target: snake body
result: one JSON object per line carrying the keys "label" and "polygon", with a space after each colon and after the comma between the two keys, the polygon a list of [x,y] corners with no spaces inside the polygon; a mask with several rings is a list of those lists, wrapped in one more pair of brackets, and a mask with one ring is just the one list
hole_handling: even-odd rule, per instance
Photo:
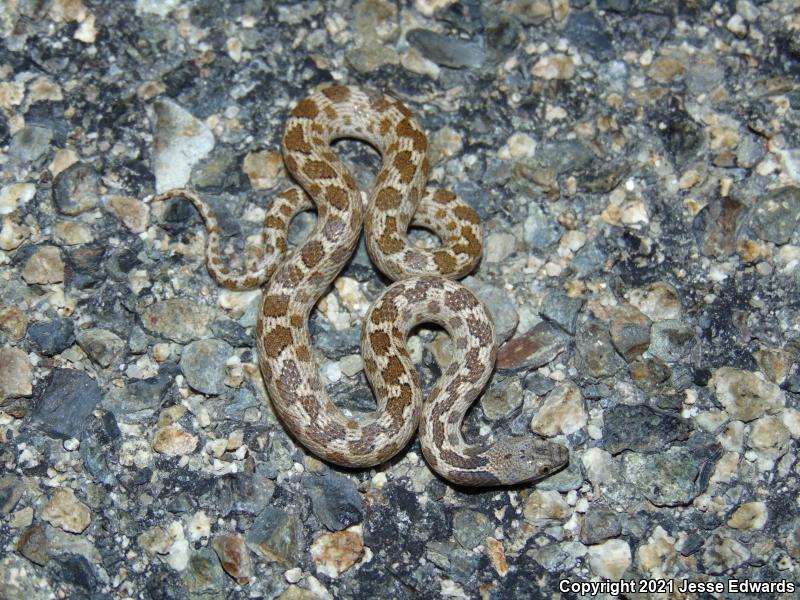
{"label": "snake body", "polygon": [[[468,274],[481,258],[482,227],[477,213],[450,191],[426,188],[429,170],[427,137],[406,106],[376,91],[346,86],[326,87],[299,102],[288,117],[283,138],[284,161],[289,172],[300,185],[279,195],[268,209],[265,222],[265,247],[261,260],[242,273],[232,273],[222,262],[219,246],[219,226],[210,208],[190,190],[170,190],[155,199],[179,195],[193,201],[209,230],[206,258],[210,272],[220,284],[239,290],[265,285],[256,334],[259,363],[274,409],[286,427],[302,444],[325,461],[348,467],[378,466],[398,453],[419,428],[422,451],[431,468],[453,483],[474,486],[506,485],[539,479],[562,467],[569,459],[565,447],[532,437],[508,438],[489,444],[467,444],[459,430],[465,413],[485,385],[495,364],[496,346],[493,322],[481,301],[467,288],[453,280]],[[349,419],[330,399],[312,356],[308,322],[310,312],[354,252],[363,224],[369,255],[382,272],[396,281],[378,297],[368,312],[362,329],[361,346],[365,372],[376,395],[377,410],[362,420]],[[453,340],[453,356],[424,406],[420,381],[404,343],[411,328],[426,321],[442,326]],[[356,181],[329,146],[334,140],[347,137],[366,141],[379,151],[383,163],[365,208]],[[317,209],[317,223],[311,235],[293,253],[287,253],[287,229],[294,215],[313,206]],[[417,247],[406,238],[409,225],[426,227],[438,235],[442,246],[431,251]]]}

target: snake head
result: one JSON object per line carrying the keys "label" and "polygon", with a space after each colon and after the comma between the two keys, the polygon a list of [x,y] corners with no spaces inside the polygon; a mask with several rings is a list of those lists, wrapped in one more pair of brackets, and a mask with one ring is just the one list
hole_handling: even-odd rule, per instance
{"label": "snake head", "polygon": [[550,441],[531,437],[513,437],[500,440],[491,447],[488,453],[491,465],[491,469],[502,485],[510,485],[531,482],[548,476],[564,467],[569,462],[569,451],[563,446]]}

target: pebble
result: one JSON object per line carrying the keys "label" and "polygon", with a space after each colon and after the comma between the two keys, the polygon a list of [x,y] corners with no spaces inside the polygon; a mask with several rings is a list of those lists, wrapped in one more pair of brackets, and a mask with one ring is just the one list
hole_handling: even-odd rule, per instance
{"label": "pebble", "polygon": [[353,11],[354,24],[354,32],[363,40],[374,40],[382,42],[387,42],[395,39],[398,33],[397,14],[397,7],[386,0],[359,0]]}
{"label": "pebble", "polygon": [[348,377],[353,377],[364,369],[364,364],[363,360],[359,354],[352,354],[342,358],[339,363],[342,374]]}
{"label": "pebble", "polygon": [[72,490],[68,488],[58,488],[42,510],[42,519],[57,527],[72,533],[81,533],[90,525],[91,515],[89,508],[77,498]]}
{"label": "pebble", "polygon": [[629,545],[625,540],[617,539],[612,539],[600,544],[590,546],[587,550],[587,557],[589,565],[596,576],[608,579],[613,581],[617,581],[621,579],[631,564],[631,553]]}
{"label": "pebble", "polygon": [[77,342],[94,363],[104,368],[108,367],[119,359],[125,348],[125,344],[123,340],[110,330],[99,328],[79,330],[76,335]]}
{"label": "pebble", "polygon": [[548,80],[567,80],[573,78],[576,71],[574,61],[567,55],[559,53],[540,58],[533,67],[531,72],[535,77],[539,77]]}
{"label": "pebble", "polygon": [[674,506],[686,504],[696,497],[701,490],[697,489],[696,482],[702,466],[702,460],[692,448],[674,446],[657,454],[643,454],[636,452],[623,454],[623,469],[625,478],[651,502],[657,506]]}
{"label": "pebble", "polygon": [[12,476],[0,477],[0,513],[8,515],[12,512],[21,498],[24,492],[24,485],[20,480]]}
{"label": "pebble", "polygon": [[789,242],[800,218],[800,187],[791,187],[775,189],[762,198],[753,209],[749,219],[749,226],[755,236],[762,240],[780,245]]}
{"label": "pebble", "polygon": [[189,553],[186,567],[181,574],[181,579],[190,600],[218,600],[224,597],[223,593],[225,580],[225,573],[217,557],[212,549],[208,547],[204,547],[195,552]]}
{"label": "pebble", "polygon": [[0,406],[13,398],[30,396],[32,392],[32,366],[26,353],[17,348],[6,346],[0,348]]}
{"label": "pebble", "polygon": [[526,133],[518,132],[514,132],[507,140],[504,146],[499,149],[498,154],[499,158],[506,160],[513,160],[517,161],[535,157],[537,145],[535,139]]}
{"label": "pebble", "polygon": [[692,430],[691,423],[683,418],[657,411],[645,405],[616,405],[604,411],[603,418],[604,422],[603,433],[604,447],[610,452],[615,455],[625,450],[631,450],[637,452],[657,452],[670,446],[671,442],[686,440]]}
{"label": "pebble", "polygon": [[24,312],[15,307],[0,307],[0,331],[13,340],[19,340],[24,337],[28,326],[28,319]]}
{"label": "pebble", "polygon": [[539,311],[541,316],[545,319],[557,325],[569,334],[574,335],[576,331],[577,318],[584,301],[580,298],[571,298],[564,293],[559,291],[550,292],[544,297]]}
{"label": "pebble", "polygon": [[47,322],[29,325],[27,333],[29,338],[38,351],[47,356],[53,356],[62,352],[74,344],[75,340],[73,320],[67,318],[63,318]]}
{"label": "pebble", "polygon": [[480,400],[480,405],[486,418],[492,421],[509,417],[523,404],[522,386],[518,378],[510,378],[492,383]]}
{"label": "pebble", "polygon": [[248,177],[250,185],[253,190],[267,190],[276,186],[280,178],[284,173],[283,159],[280,152],[272,151],[263,151],[259,152],[251,152],[246,155],[244,159],[242,168],[244,173]]}
{"label": "pebble", "polygon": [[94,409],[101,401],[103,394],[98,384],[84,372],[72,369],[54,368],[47,377],[36,385],[31,404],[30,418],[37,428],[54,437],[62,439],[79,438],[87,426],[87,422]]}
{"label": "pebble", "polygon": [[580,541],[585,545],[590,546],[598,544],[606,540],[618,537],[621,533],[621,526],[616,514],[607,508],[602,506],[592,506],[583,518],[580,531]]}
{"label": "pebble", "polygon": [[458,509],[453,514],[453,535],[458,544],[466,550],[471,550],[480,544],[484,542],[487,537],[492,534],[494,530],[494,526],[490,520],[484,513],[468,509]]}
{"label": "pebble", "polygon": [[31,183],[16,183],[3,186],[0,190],[0,215],[5,215],[10,214],[22,208],[35,196],[36,190],[36,186]]}
{"label": "pebble", "polygon": [[528,214],[523,224],[524,239],[528,247],[533,250],[544,250],[550,245],[560,240],[563,230],[556,220],[546,213],[536,204],[532,202],[528,204]]}
{"label": "pebble", "polygon": [[484,260],[488,263],[500,263],[511,255],[515,251],[516,239],[512,233],[492,233],[487,237],[484,256]]}
{"label": "pebble", "polygon": [[180,425],[174,424],[159,427],[155,432],[152,444],[152,447],[156,452],[170,456],[180,456],[191,454],[197,448],[198,437],[186,431]]}
{"label": "pebble", "polygon": [[350,529],[324,534],[315,539],[311,545],[310,552],[316,566],[317,571],[331,578],[335,578],[352,567],[361,557],[364,551],[364,545],[360,527],[355,527]]}
{"label": "pebble", "polygon": [[713,375],[713,384],[717,399],[723,406],[732,419],[744,421],[751,421],[760,417],[766,412],[777,412],[784,404],[784,393],[776,384],[767,381],[757,373],[729,367],[723,367],[716,370]]}
{"label": "pebble", "polygon": [[244,538],[240,535],[220,535],[215,538],[212,544],[213,549],[216,553],[223,568],[229,575],[241,585],[247,585],[253,576],[253,563],[248,549],[245,543]]}
{"label": "pebble", "polygon": [[277,562],[282,568],[289,569],[295,567],[299,560],[299,550],[303,546],[302,535],[302,525],[296,516],[288,514],[281,509],[270,505],[256,518],[246,536],[246,541],[249,548],[264,559],[271,562]]}
{"label": "pebble", "polygon": [[54,180],[52,190],[53,202],[61,214],[73,216],[83,213],[96,207],[100,199],[98,174],[90,164],[82,162],[76,162],[58,174]]}
{"label": "pebble", "polygon": [[791,436],[789,431],[783,423],[780,417],[767,415],[758,419],[753,423],[748,440],[748,446],[758,451],[760,455],[770,460],[776,460],[785,454],[789,448],[791,441]]}
{"label": "pebble", "polygon": [[590,320],[583,324],[578,329],[575,339],[575,346],[577,353],[579,371],[595,378],[609,377],[619,371],[624,364],[623,360],[615,351],[608,331],[603,324],[596,320]]}
{"label": "pebble", "polygon": [[526,333],[516,337],[507,342],[499,349],[497,357],[497,368],[510,370],[536,368],[543,366],[549,363],[565,350],[569,342],[569,337],[559,328],[543,320]]}
{"label": "pebble", "polygon": [[546,437],[552,437],[559,434],[569,435],[578,431],[588,423],[588,416],[584,406],[584,402],[579,389],[572,383],[558,384],[548,395],[531,422],[530,428],[533,432]]}
{"label": "pebble", "polygon": [[438,65],[454,68],[476,68],[482,66],[486,59],[486,54],[479,44],[446,35],[425,29],[412,29],[406,33],[406,38],[409,44],[414,47],[424,56]]}
{"label": "pebble", "polygon": [[55,246],[44,245],[38,248],[26,261],[22,271],[22,276],[28,284],[45,284],[58,283],[64,281],[64,271],[65,267],[61,255],[61,251]]}
{"label": "pebble", "polygon": [[93,240],[91,229],[87,226],[81,223],[73,222],[64,222],[56,225],[54,232],[55,239],[62,244],[68,246],[72,246],[86,244]]}
{"label": "pebble", "polygon": [[645,287],[632,290],[629,294],[629,302],[653,321],[673,319],[680,319],[682,311],[682,304],[677,290],[670,284],[662,282],[656,282]]}
{"label": "pebble", "polygon": [[214,136],[207,126],[173,101],[161,98],[152,105],[156,116],[154,137],[155,137],[153,158],[157,193],[184,186],[189,182],[193,166],[212,151],[215,144]]}
{"label": "pebble", "polygon": [[149,222],[149,206],[137,199],[128,196],[114,195],[108,200],[107,205],[109,212],[118,218],[133,233],[142,233],[147,229]]}
{"label": "pebble", "polygon": [[610,309],[610,332],[613,345],[628,363],[634,361],[646,351],[650,344],[650,330],[651,322],[649,318],[640,311],[629,304],[622,304]]}
{"label": "pebble", "polygon": [[581,12],[571,12],[564,28],[564,33],[571,45],[580,50],[594,56],[598,60],[605,61],[614,57],[613,38],[603,23],[591,10]]}
{"label": "pebble", "polygon": [[323,525],[331,531],[337,531],[345,529],[362,521],[364,517],[364,507],[362,498],[352,480],[344,476],[332,474],[327,474],[320,477],[305,477],[303,480],[310,496],[314,513]]}
{"label": "pebble", "polygon": [[19,553],[32,562],[38,565],[43,566],[47,564],[49,556],[48,544],[44,529],[39,526],[29,526],[23,532],[18,540],[16,548]]}
{"label": "pebble", "polygon": [[684,321],[671,319],[659,321],[653,324],[650,331],[650,339],[649,352],[654,356],[666,362],[675,362],[686,356],[694,346],[696,341],[692,327]]}
{"label": "pebble", "polygon": [[208,328],[211,318],[211,313],[204,305],[189,299],[176,298],[155,303],[145,308],[141,315],[142,324],[150,331],[163,337],[181,344],[185,344],[195,339],[203,337],[208,334]]}
{"label": "pebble", "polygon": [[226,373],[226,363],[233,354],[233,349],[224,341],[212,338],[192,342],[184,347],[179,364],[189,386],[195,390],[208,395],[217,395],[222,393],[225,388],[224,384]]}
{"label": "pebble", "polygon": [[504,10],[518,18],[523,23],[527,25],[540,25],[552,17],[552,8],[550,3],[546,0],[511,0],[504,3]]}
{"label": "pebble", "polygon": [[727,522],[728,526],[734,529],[747,531],[761,529],[766,525],[768,518],[768,511],[766,503],[759,501],[744,503],[736,509]]}
{"label": "pebble", "polygon": [[33,125],[29,125],[24,127],[15,133],[12,138],[8,150],[8,154],[12,157],[23,163],[27,162],[32,163],[36,161],[48,152],[53,135],[52,130],[44,127]]}
{"label": "pebble", "polygon": [[747,547],[735,539],[715,534],[706,540],[703,556],[703,562],[709,574],[714,575],[720,575],[730,570],[737,568],[748,560],[751,555]]}
{"label": "pebble", "polygon": [[525,519],[531,523],[537,523],[541,524],[550,521],[565,521],[571,516],[572,512],[569,506],[560,493],[554,490],[542,491],[537,489],[530,493],[525,502],[523,510]]}

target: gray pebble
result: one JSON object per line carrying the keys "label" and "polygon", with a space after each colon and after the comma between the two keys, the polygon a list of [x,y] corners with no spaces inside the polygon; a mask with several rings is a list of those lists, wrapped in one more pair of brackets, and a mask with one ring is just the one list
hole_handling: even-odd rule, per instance
{"label": "gray pebble", "polygon": [[181,574],[182,581],[190,600],[215,600],[223,598],[226,578],[225,574],[214,551],[209,547],[205,547],[191,554],[187,567]]}
{"label": "gray pebble", "polygon": [[695,344],[695,338],[693,330],[689,325],[676,319],[671,319],[654,323],[651,329],[651,340],[649,351],[652,355],[666,362],[674,362],[686,356]]}
{"label": "gray pebble", "polygon": [[291,515],[276,507],[269,506],[256,518],[246,536],[246,541],[249,548],[265,560],[275,562],[287,569],[296,565],[299,559],[299,549],[305,547],[303,540],[302,526],[297,517]]}
{"label": "gray pebble", "polygon": [[407,42],[416,48],[427,58],[440,65],[453,68],[473,68],[480,67],[486,59],[485,51],[477,43],[463,40],[425,29],[413,29],[406,34]]}
{"label": "gray pebble", "polygon": [[87,354],[92,361],[102,367],[107,367],[117,360],[122,354],[125,345],[122,339],[111,331],[104,329],[97,328],[93,329],[79,330],[76,336],[78,343]]}
{"label": "gray pebble", "polygon": [[[543,491],[557,491],[561,493],[565,493],[579,488],[583,483],[583,476],[581,470],[580,463],[571,458],[567,466],[560,471],[549,477],[540,481],[536,482],[536,489]],[[531,435],[529,429],[527,435]]]}
{"label": "gray pebble", "polygon": [[233,353],[233,349],[225,342],[213,338],[193,342],[185,347],[181,356],[180,363],[181,371],[186,378],[187,383],[194,389],[205,394],[218,395],[224,390],[225,368],[227,361]]}
{"label": "gray pebble", "polygon": [[158,411],[165,395],[172,382],[172,378],[167,375],[141,380],[130,380],[124,388],[112,387],[102,400],[102,407],[113,413],[117,420],[128,423],[133,423],[145,421]]}
{"label": "gray pebble", "polygon": [[338,531],[360,522],[364,516],[363,500],[352,480],[347,477],[330,473],[319,477],[305,477],[303,480],[310,494],[314,513],[323,525],[333,531]]}
{"label": "gray pebble", "polygon": [[37,525],[33,525],[26,528],[22,533],[17,543],[17,551],[33,563],[43,566],[47,563],[49,558],[48,542],[43,528]]}
{"label": "gray pebble", "polygon": [[540,310],[540,315],[544,318],[560,327],[569,334],[575,335],[578,314],[583,304],[583,300],[579,298],[570,298],[565,293],[558,291],[554,291],[547,294],[543,300]]}
{"label": "gray pebble", "polygon": [[523,401],[522,394],[522,386],[518,378],[514,377],[492,384],[488,389],[481,399],[480,404],[486,418],[493,421],[499,419],[507,417],[520,407]]}
{"label": "gray pebble", "polygon": [[607,508],[600,506],[592,506],[584,518],[580,532],[580,541],[586,545],[592,545],[600,543],[608,539],[615,538],[619,536],[621,532],[621,525],[615,513]]}
{"label": "gray pebble", "polygon": [[14,509],[24,493],[24,487],[22,483],[17,477],[11,476],[0,478],[0,513],[5,514],[10,514]]}
{"label": "gray pebble", "polygon": [[22,162],[34,162],[47,152],[54,133],[48,128],[33,125],[29,125],[24,127],[14,134],[8,150],[10,156]]}
{"label": "gray pebble", "polygon": [[687,439],[692,429],[690,422],[682,418],[656,411],[644,405],[629,406],[625,405],[616,405],[604,411],[604,420],[603,439],[605,443],[605,449],[615,455],[625,450],[633,450],[639,452],[654,452],[666,447],[673,441]]}
{"label": "gray pebble", "polygon": [[63,214],[73,216],[94,208],[99,203],[98,176],[94,168],[89,163],[77,162],[59,173],[54,180],[52,190],[53,200],[58,210]]}
{"label": "gray pebble", "polygon": [[545,213],[537,204],[531,203],[528,207],[528,215],[523,225],[524,239],[530,249],[537,250],[543,250],[553,243],[557,242],[560,238],[563,232],[563,228],[550,216]]}
{"label": "gray pebble", "polygon": [[33,324],[28,327],[27,334],[34,345],[41,353],[47,356],[53,356],[60,353],[73,345],[75,341],[74,328],[74,324],[72,320],[68,318],[63,318],[43,323]]}
{"label": "gray pebble", "polygon": [[750,217],[749,225],[755,235],[760,239],[778,244],[784,244],[790,241],[791,237],[797,226],[798,218],[800,218],[800,188],[789,186],[772,191],[755,206]]}
{"label": "gray pebble", "polygon": [[634,451],[623,455],[623,471],[625,479],[632,483],[634,487],[656,506],[674,506],[686,504],[698,495],[699,490],[695,483],[700,473],[702,459],[698,457],[694,449],[686,447],[673,447],[655,454],[643,454]]}
{"label": "gray pebble", "polygon": [[204,305],[189,299],[176,298],[158,302],[145,308],[141,316],[142,323],[146,329],[167,339],[184,344],[207,335],[210,318],[210,312]]}
{"label": "gray pebble", "polygon": [[577,363],[579,371],[595,378],[601,378],[613,375],[621,369],[624,364],[623,360],[616,352],[611,341],[610,334],[603,324],[595,320],[589,320],[579,328],[576,337]]}
{"label": "gray pebble", "polygon": [[30,417],[34,426],[52,436],[63,439],[79,438],[87,425],[87,420],[102,398],[102,392],[96,381],[90,378],[85,372],[71,369],[55,368],[46,379],[37,385],[34,392]]}
{"label": "gray pebble", "polygon": [[493,533],[494,527],[489,518],[483,513],[468,509],[458,509],[453,515],[453,534],[457,542],[466,550],[471,550],[479,544],[483,543],[487,537]]}

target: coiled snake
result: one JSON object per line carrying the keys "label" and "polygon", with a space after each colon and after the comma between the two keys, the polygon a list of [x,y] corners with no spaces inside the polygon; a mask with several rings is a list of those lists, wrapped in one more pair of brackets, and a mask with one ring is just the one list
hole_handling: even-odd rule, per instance
{"label": "coiled snake", "polygon": [[[406,106],[378,92],[354,87],[331,85],[300,101],[288,117],[283,138],[285,166],[300,185],[280,194],[268,209],[265,224],[265,251],[260,262],[242,273],[232,273],[222,262],[219,245],[219,227],[212,211],[198,195],[182,188],[155,196],[154,201],[180,195],[195,204],[209,232],[205,258],[210,272],[220,284],[233,289],[248,289],[264,284],[262,305],[256,331],[258,360],[272,403],[282,422],[301,443],[324,460],[347,467],[368,467],[383,463],[399,452],[419,428],[422,451],[430,467],[453,483],[471,486],[508,485],[543,478],[566,464],[569,455],[563,446],[533,437],[505,438],[490,444],[468,444],[459,430],[465,413],[484,386],[494,366],[496,347],[493,322],[483,304],[469,289],[454,281],[470,272],[481,258],[482,229],[477,213],[450,191],[426,189],[429,168],[427,137]],[[379,296],[368,312],[362,329],[361,346],[365,372],[376,395],[377,410],[362,420],[349,419],[331,401],[312,357],[308,323],[310,312],[356,248],[363,222],[369,255],[382,272],[396,281]],[[453,356],[424,404],[418,375],[404,343],[410,329],[423,321],[439,324],[453,339]],[[365,208],[353,177],[329,146],[332,141],[345,137],[367,141],[382,155],[382,166]],[[287,256],[287,229],[293,216],[315,205],[318,217],[315,229],[302,245]],[[443,244],[435,250],[423,250],[406,239],[409,225],[427,228],[437,234]]]}

